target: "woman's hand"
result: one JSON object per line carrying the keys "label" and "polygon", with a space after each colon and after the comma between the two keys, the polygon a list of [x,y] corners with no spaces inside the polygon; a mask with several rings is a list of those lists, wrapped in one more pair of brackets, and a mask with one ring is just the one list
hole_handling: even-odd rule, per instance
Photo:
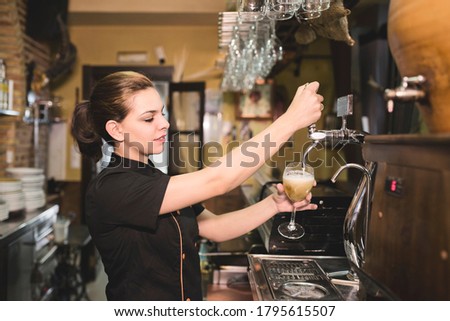
{"label": "woman's hand", "polygon": [[315,81],[308,84],[298,87],[295,95],[288,109],[284,115],[292,124],[293,128],[299,129],[304,128],[316,122],[321,117],[321,113],[323,109],[323,105],[322,103],[324,99],[322,95],[317,94],[319,87],[319,83]]}
{"label": "woman's hand", "polygon": [[[312,195],[310,192],[307,196],[305,200],[298,202],[292,203],[285,193],[284,186],[280,183],[276,185],[277,193],[272,195],[275,205],[277,209],[278,213],[285,212],[290,212],[294,209],[294,205],[298,212],[299,211],[309,210],[313,210],[317,209],[317,204],[311,204]],[[314,186],[317,185],[315,181]]]}

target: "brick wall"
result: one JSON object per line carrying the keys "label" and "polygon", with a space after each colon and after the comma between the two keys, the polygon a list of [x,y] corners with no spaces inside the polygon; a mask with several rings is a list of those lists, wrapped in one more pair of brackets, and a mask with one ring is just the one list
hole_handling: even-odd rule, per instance
{"label": "brick wall", "polygon": [[[26,107],[26,65],[32,61],[36,64],[34,74],[41,74],[50,66],[50,50],[48,45],[35,41],[25,34],[25,27],[27,0],[0,0],[0,56],[7,64],[7,78],[14,80],[14,104],[13,109],[19,112],[20,116],[0,116],[0,176],[4,176],[5,170],[8,166],[21,167],[33,167],[35,154],[33,145],[34,137],[33,125],[22,121]],[[42,123],[39,128],[39,167],[46,169],[47,158],[48,126]],[[48,90],[42,90],[41,94],[43,99],[49,96]],[[11,163],[7,163],[7,152],[13,155]]]}

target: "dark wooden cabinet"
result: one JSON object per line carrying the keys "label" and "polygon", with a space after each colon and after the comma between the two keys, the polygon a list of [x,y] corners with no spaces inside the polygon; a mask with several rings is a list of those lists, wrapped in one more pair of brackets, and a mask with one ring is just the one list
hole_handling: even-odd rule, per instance
{"label": "dark wooden cabinet", "polygon": [[450,245],[450,164],[449,158],[450,142],[450,134],[436,134],[431,135],[389,135],[367,136],[363,151],[365,160],[377,162],[377,167],[367,243],[363,270],[376,280],[389,288],[402,300],[450,300],[450,263],[448,256]]}

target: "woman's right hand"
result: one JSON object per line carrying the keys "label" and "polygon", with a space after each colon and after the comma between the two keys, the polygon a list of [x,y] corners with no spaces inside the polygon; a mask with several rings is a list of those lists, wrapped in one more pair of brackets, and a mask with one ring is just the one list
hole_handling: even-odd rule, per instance
{"label": "woman's right hand", "polygon": [[318,94],[319,83],[315,81],[308,84],[298,87],[295,95],[288,109],[284,115],[296,130],[307,127],[320,119],[323,108],[322,103],[324,99],[322,95]]}

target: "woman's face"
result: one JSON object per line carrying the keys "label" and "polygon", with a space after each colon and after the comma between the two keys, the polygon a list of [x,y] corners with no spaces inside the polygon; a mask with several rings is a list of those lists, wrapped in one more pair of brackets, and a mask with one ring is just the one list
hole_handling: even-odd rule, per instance
{"label": "woman's face", "polygon": [[146,156],[152,154],[158,154],[162,152],[164,148],[164,143],[166,140],[167,129],[169,128],[169,124],[164,115],[164,106],[158,92],[153,88],[147,88],[147,89],[139,91],[129,98],[127,102],[130,110],[128,114],[121,123],[121,125],[124,135],[123,148],[122,152],[125,157],[138,160],[143,158],[139,156]]}

